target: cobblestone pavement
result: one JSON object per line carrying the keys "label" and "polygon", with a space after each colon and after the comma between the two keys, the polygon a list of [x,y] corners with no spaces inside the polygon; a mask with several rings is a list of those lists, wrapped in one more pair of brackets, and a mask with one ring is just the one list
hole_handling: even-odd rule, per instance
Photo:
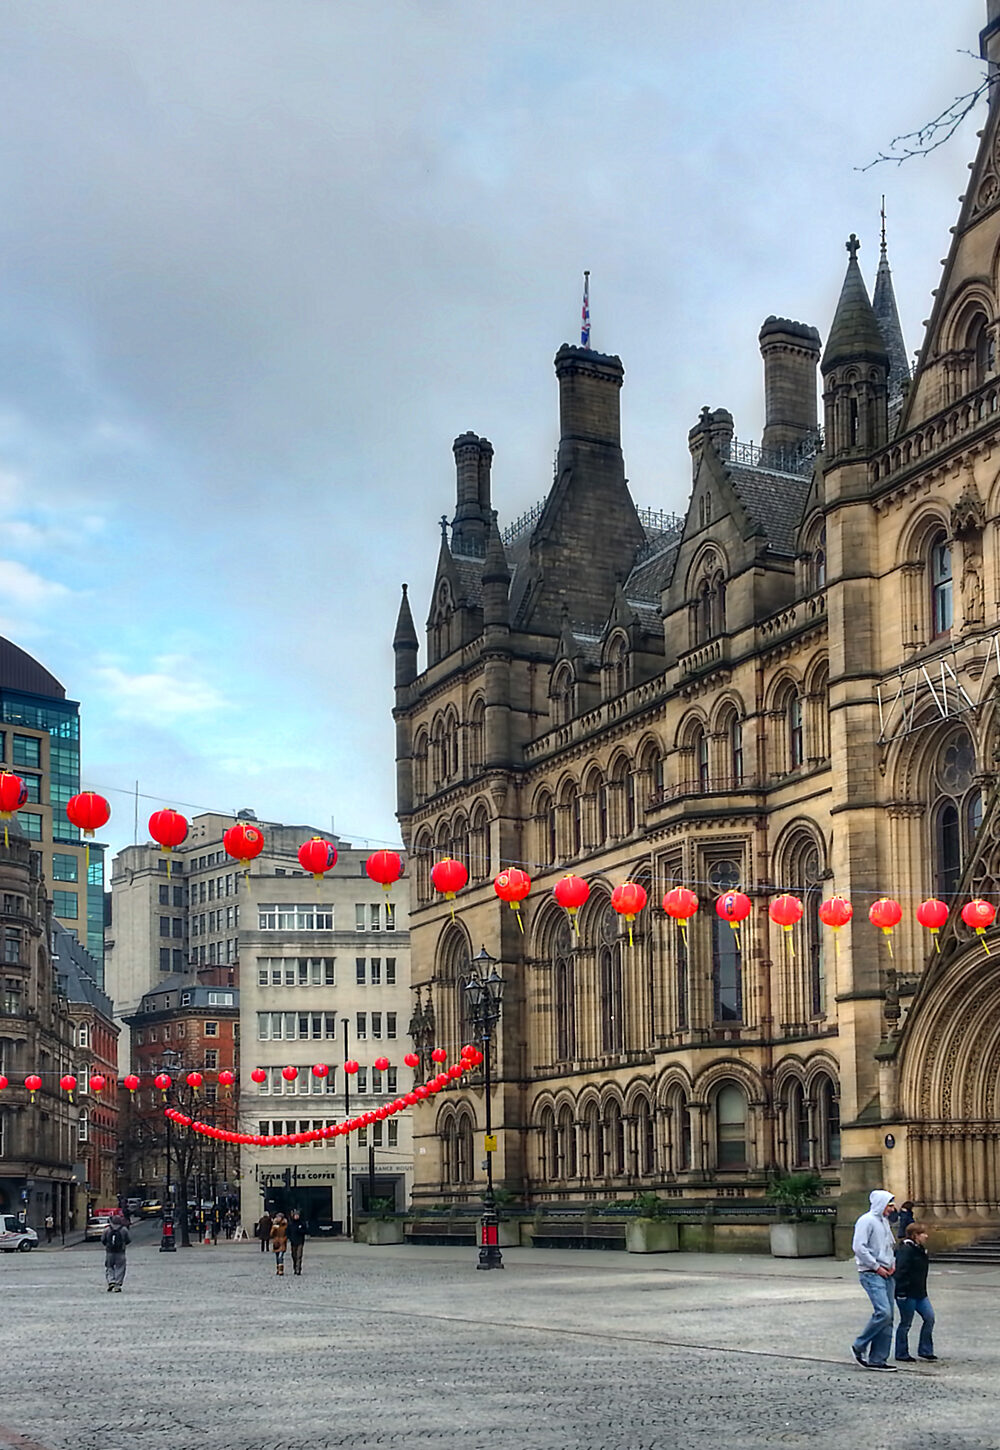
{"label": "cobblestone pavement", "polygon": [[0,1450],[364,1450],[377,1446],[430,1450],[745,1450],[768,1446],[882,1450],[1000,1450],[1000,1409],[996,1387],[1000,1342],[1000,1270],[931,1269],[941,1361],[880,1377],[850,1364],[848,1344],[868,1313],[851,1264],[729,1256],[668,1255],[651,1258],[604,1252],[506,1250],[504,1272],[476,1273],[474,1251],[407,1247],[371,1249],[344,1243],[307,1244],[304,1277],[280,1279],[255,1244],[221,1244],[161,1256],[150,1243],[132,1248],[124,1294],[106,1294],[99,1246],[0,1257]]}

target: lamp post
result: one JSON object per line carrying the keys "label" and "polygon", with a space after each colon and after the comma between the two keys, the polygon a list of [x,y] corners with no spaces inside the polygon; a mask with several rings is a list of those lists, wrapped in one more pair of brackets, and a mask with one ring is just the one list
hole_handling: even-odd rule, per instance
{"label": "lamp post", "polygon": [[491,1100],[491,1050],[492,1030],[500,1018],[504,982],[497,969],[499,963],[488,954],[484,945],[480,952],[469,964],[469,971],[464,984],[469,1017],[482,1045],[484,1060],[486,1188],[484,1192],[478,1270],[504,1268],[499,1244],[499,1227],[494,1194],[492,1163],[495,1141],[492,1131]]}
{"label": "lamp post", "polygon": [[[160,1252],[176,1252],[175,1225],[171,1176],[171,1120],[168,1116],[166,1124],[165,1165],[165,1190],[162,1207]],[[172,1049],[164,1050],[162,1062],[163,1070],[176,1073],[181,1063],[181,1055]]]}

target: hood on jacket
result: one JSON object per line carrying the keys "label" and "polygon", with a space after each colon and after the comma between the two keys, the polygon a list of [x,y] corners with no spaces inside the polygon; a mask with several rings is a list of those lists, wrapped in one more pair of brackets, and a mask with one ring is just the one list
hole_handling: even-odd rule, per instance
{"label": "hood on jacket", "polygon": [[125,1218],[119,1213],[115,1213],[109,1216],[109,1225],[114,1228],[122,1228],[125,1224]]}
{"label": "hood on jacket", "polygon": [[873,1190],[870,1194],[870,1211],[881,1216],[888,1204],[894,1200],[894,1195],[889,1191],[883,1189]]}

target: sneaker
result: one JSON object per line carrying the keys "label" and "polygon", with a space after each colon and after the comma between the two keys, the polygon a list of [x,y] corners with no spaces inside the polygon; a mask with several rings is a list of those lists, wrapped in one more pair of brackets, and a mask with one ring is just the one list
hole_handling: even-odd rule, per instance
{"label": "sneaker", "polygon": [[886,1372],[896,1372],[895,1366],[887,1363],[877,1363],[869,1362],[866,1367],[871,1370],[876,1370]]}
{"label": "sneaker", "polygon": [[938,1356],[931,1354],[920,1354],[919,1359],[923,1361],[932,1362],[937,1362]]}
{"label": "sneaker", "polygon": [[864,1357],[862,1352],[857,1346],[852,1344],[851,1349],[852,1355],[857,1364],[863,1367],[867,1368],[867,1362]]}
{"label": "sneaker", "polygon": [[107,1292],[113,1292],[114,1286],[113,1284],[109,1283],[107,1286]]}
{"label": "sneaker", "polygon": [[913,1356],[907,1355],[897,1355],[895,1357],[897,1363],[913,1363],[917,1362]]}

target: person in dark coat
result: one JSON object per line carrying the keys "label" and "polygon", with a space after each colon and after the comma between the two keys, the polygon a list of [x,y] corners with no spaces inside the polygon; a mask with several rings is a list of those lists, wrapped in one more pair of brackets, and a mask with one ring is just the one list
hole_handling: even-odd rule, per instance
{"label": "person in dark coat", "polygon": [[905,1239],[907,1230],[915,1218],[914,1209],[915,1205],[911,1200],[902,1204],[894,1228],[898,1239]]}
{"label": "person in dark coat", "polygon": [[925,1225],[913,1221],[907,1228],[906,1236],[897,1251],[894,1290],[900,1316],[895,1339],[895,1358],[897,1362],[911,1363],[917,1361],[909,1354],[908,1333],[915,1313],[919,1314],[922,1320],[918,1345],[917,1358],[927,1361],[936,1361],[933,1343],[934,1311],[927,1294],[927,1283],[929,1262],[926,1246],[928,1231]]}
{"label": "person in dark coat", "polygon": [[284,1262],[288,1241],[288,1223],[284,1215],[279,1211],[274,1216],[270,1232],[270,1241],[275,1255],[276,1275],[280,1277],[284,1275]]}
{"label": "person in dark coat", "polygon": [[306,1225],[299,1210],[293,1210],[288,1225],[287,1234],[288,1242],[291,1253],[294,1275],[301,1276],[303,1247],[306,1237]]}
{"label": "person in dark coat", "polygon": [[256,1229],[256,1234],[260,1241],[261,1249],[262,1253],[269,1252],[272,1223],[272,1218],[266,1210],[258,1222]]}
{"label": "person in dark coat", "polygon": [[126,1272],[126,1249],[131,1239],[123,1216],[119,1213],[113,1213],[101,1237],[101,1242],[106,1251],[105,1269],[108,1292],[121,1292]]}

